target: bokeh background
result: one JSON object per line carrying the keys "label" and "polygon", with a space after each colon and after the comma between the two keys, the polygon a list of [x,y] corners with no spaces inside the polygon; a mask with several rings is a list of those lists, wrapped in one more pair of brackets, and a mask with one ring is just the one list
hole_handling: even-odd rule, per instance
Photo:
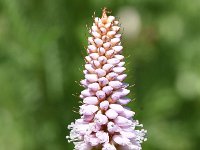
{"label": "bokeh background", "polygon": [[101,10],[105,5],[116,16],[120,19],[122,25],[124,52],[126,57],[128,78],[126,82],[136,86],[130,87],[131,92],[130,97],[136,100],[129,105],[136,113],[136,117],[140,122],[144,124],[144,128],[148,130],[148,141],[143,144],[143,150],[199,150],[200,140],[200,11],[200,0],[127,0],[0,0],[0,120],[0,150],[72,150],[74,145],[67,143],[65,137],[69,132],[66,126],[80,116],[71,110],[77,110],[79,103],[78,95],[82,89],[76,81],[80,81],[83,77],[82,71],[84,63],[83,58],[86,54],[85,49],[87,42],[88,31],[85,25],[91,26],[92,22],[92,16],[95,10],[97,16],[101,16]]}

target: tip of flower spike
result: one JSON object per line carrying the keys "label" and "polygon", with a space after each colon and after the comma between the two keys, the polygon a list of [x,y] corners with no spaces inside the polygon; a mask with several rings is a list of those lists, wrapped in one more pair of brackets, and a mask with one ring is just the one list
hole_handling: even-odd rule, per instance
{"label": "tip of flower spike", "polygon": [[102,18],[107,18],[107,12],[108,12],[106,7],[104,7],[102,11]]}

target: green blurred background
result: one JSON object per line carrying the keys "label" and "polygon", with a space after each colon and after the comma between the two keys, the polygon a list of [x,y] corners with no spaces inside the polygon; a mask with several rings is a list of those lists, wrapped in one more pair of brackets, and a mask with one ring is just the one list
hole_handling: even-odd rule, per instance
{"label": "green blurred background", "polygon": [[80,81],[83,77],[82,69],[84,64],[83,57],[86,53],[84,47],[87,47],[87,31],[86,24],[90,27],[92,23],[92,16],[96,10],[96,16],[101,16],[101,9],[105,6],[112,11],[112,15],[118,16],[122,25],[124,52],[126,57],[128,77],[126,82],[136,86],[130,88],[132,93],[130,97],[136,100],[129,105],[136,113],[136,117],[140,122],[144,124],[144,128],[148,130],[148,141],[143,144],[143,150],[199,150],[200,140],[200,20],[200,0],[95,0],[0,0],[0,120],[0,150],[72,150],[74,145],[67,143],[65,137],[69,132],[66,126],[80,116],[71,110],[77,110],[79,98],[77,96],[82,89],[75,81]]}

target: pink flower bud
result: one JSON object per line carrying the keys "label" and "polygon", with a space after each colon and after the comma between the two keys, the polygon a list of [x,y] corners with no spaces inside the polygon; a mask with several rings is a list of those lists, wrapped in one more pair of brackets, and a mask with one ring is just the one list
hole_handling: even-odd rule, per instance
{"label": "pink flower bud", "polygon": [[105,114],[106,114],[106,116],[110,119],[115,119],[118,115],[118,114],[115,110],[111,109],[110,109],[108,110],[107,110]]}
{"label": "pink flower bud", "polygon": [[124,59],[124,56],[122,55],[115,55],[115,58],[119,59],[120,61]]}
{"label": "pink flower bud", "polygon": [[119,23],[119,21],[115,20],[114,23],[114,25],[118,25]]}
{"label": "pink flower bud", "polygon": [[98,100],[97,97],[87,97],[85,98],[84,98],[83,102],[86,104],[90,105],[94,105],[98,104]]}
{"label": "pink flower bud", "polygon": [[92,63],[93,67],[98,68],[100,68],[101,65],[99,61],[95,60],[93,60],[92,62],[91,60],[91,65]]}
{"label": "pink flower bud", "polygon": [[93,31],[92,34],[95,38],[100,38],[102,36],[97,32]]}
{"label": "pink flower bud", "polygon": [[107,74],[106,78],[111,81],[112,80],[114,80],[118,75],[118,74],[114,72],[110,72],[112,73]]}
{"label": "pink flower bud", "polygon": [[105,88],[104,86],[102,90],[108,95],[109,95],[113,92],[113,88],[110,86],[105,86]]}
{"label": "pink flower bud", "polygon": [[92,60],[90,56],[86,56],[85,59],[88,63],[92,61],[90,60]]}
{"label": "pink flower bud", "polygon": [[91,64],[85,64],[85,69],[91,73],[94,73],[95,71],[95,70],[92,66]]}
{"label": "pink flower bud", "polygon": [[101,64],[105,64],[107,62],[107,58],[104,56],[100,56],[98,59],[98,60]]}
{"label": "pink flower bud", "polygon": [[114,103],[118,100],[120,99],[121,95],[118,93],[113,93],[111,96],[112,102],[114,102]]}
{"label": "pink flower bud", "polygon": [[121,38],[121,34],[116,34],[115,37],[117,38]]}
{"label": "pink flower bud", "polygon": [[113,38],[112,40],[111,38],[111,43],[114,44],[116,44],[120,42],[120,38]]}
{"label": "pink flower bud", "polygon": [[117,89],[121,88],[122,84],[120,81],[110,81],[109,83],[109,87],[110,85],[113,89]]}
{"label": "pink flower bud", "polygon": [[108,59],[109,58],[113,57],[114,53],[115,53],[114,50],[109,50],[107,51],[106,51],[105,55]]}
{"label": "pink flower bud", "polygon": [[110,31],[106,34],[110,37],[112,37],[117,33],[114,31]]}
{"label": "pink flower bud", "polygon": [[117,100],[117,104],[118,103],[122,105],[125,105],[129,103],[131,100],[132,99],[126,98],[121,98]]}
{"label": "pink flower bud", "polygon": [[85,97],[93,96],[94,94],[95,93],[89,90],[90,89],[86,89],[82,91],[81,94],[82,95]]}
{"label": "pink flower bud", "polygon": [[119,26],[112,26],[111,30],[112,30],[116,32],[118,32],[120,28]]}
{"label": "pink flower bud", "polygon": [[113,137],[113,141],[114,141],[118,144],[123,146],[128,144],[129,142],[130,144],[130,140],[127,138],[123,137],[120,135],[114,135]]}
{"label": "pink flower bud", "polygon": [[109,102],[107,101],[102,101],[100,104],[100,108],[103,110],[107,110],[109,106]]}
{"label": "pink flower bud", "polygon": [[85,77],[89,82],[96,82],[98,79],[97,75],[95,74],[86,74]]}
{"label": "pink flower bud", "polygon": [[134,116],[135,112],[132,111],[125,108],[124,107],[124,111],[121,113],[121,117],[122,116],[126,118],[130,118]]}
{"label": "pink flower bud", "polygon": [[122,51],[123,47],[121,46],[115,46],[111,48],[117,52],[117,53]]}
{"label": "pink flower bud", "polygon": [[115,18],[114,16],[109,16],[107,21],[111,23],[112,22],[116,19]]}
{"label": "pink flower bud", "polygon": [[103,87],[109,83],[107,82],[109,82],[107,78],[103,77],[102,77],[98,79],[99,84],[102,88]]}
{"label": "pink flower bud", "polygon": [[94,118],[94,114],[90,115],[84,115],[83,117],[84,121],[90,122],[88,121],[90,121]]}
{"label": "pink flower bud", "polygon": [[117,65],[120,61],[119,59],[115,58],[110,58],[112,59],[108,59],[107,62],[108,63],[113,65]]}
{"label": "pink flower bud", "polygon": [[89,84],[89,82],[85,79],[83,80],[80,81],[80,82],[83,87],[87,87]]}
{"label": "pink flower bud", "polygon": [[100,28],[100,29],[103,34],[105,34],[107,30],[103,27]]}
{"label": "pink flower bud", "polygon": [[97,91],[101,88],[100,87],[98,83],[91,83],[93,84],[89,84],[88,87],[91,91]]}
{"label": "pink flower bud", "polygon": [[103,43],[103,41],[101,39],[97,38],[98,39],[94,39],[94,41],[98,47],[101,47]]}
{"label": "pink flower bud", "polygon": [[100,142],[98,138],[92,137],[88,140],[92,147],[93,146],[97,146]]}
{"label": "pink flower bud", "polygon": [[116,79],[122,82],[123,80],[124,82],[124,79],[128,76],[125,74],[121,74],[123,75],[118,75]]}
{"label": "pink flower bud", "polygon": [[95,45],[93,38],[94,37],[88,37],[88,40],[89,44],[94,45]]}
{"label": "pink flower bud", "polygon": [[102,150],[117,150],[114,145],[112,145],[109,143],[105,143],[103,146]]}
{"label": "pink flower bud", "polygon": [[106,29],[107,28],[110,28],[111,24],[112,23],[109,23],[105,24]]}
{"label": "pink flower bud", "polygon": [[124,110],[124,108],[119,104],[110,104],[109,107],[114,110],[118,113],[122,113]]}
{"label": "pink flower bud", "polygon": [[101,47],[98,49],[98,53],[101,55],[104,55],[106,51],[103,47]]}
{"label": "pink flower bud", "polygon": [[88,48],[89,51],[92,52],[96,52],[97,48],[93,45],[89,45]]}
{"label": "pink flower bud", "polygon": [[100,78],[105,76],[106,75],[106,71],[102,69],[96,69],[95,71],[98,76],[99,78],[100,76]]}
{"label": "pink flower bud", "polygon": [[107,72],[109,72],[113,66],[112,64],[106,64],[101,68]]}
{"label": "pink flower bud", "polygon": [[108,121],[108,119],[105,115],[101,114],[96,114],[95,117],[95,122],[101,125],[106,124]]}
{"label": "pink flower bud", "polygon": [[108,122],[107,126],[107,130],[112,133],[117,132],[119,132],[120,131],[119,126],[115,125],[116,124],[112,122]]}
{"label": "pink flower bud", "polygon": [[96,133],[96,137],[100,140],[100,143],[108,143],[109,141],[109,137],[108,133],[107,133],[103,131],[99,131]]}
{"label": "pink flower bud", "polygon": [[131,120],[128,120],[127,118],[120,116],[118,116],[115,120],[114,118],[114,122],[119,126],[130,126],[132,124]]}
{"label": "pink flower bud", "polygon": [[123,88],[121,89],[116,91],[117,93],[118,91],[121,96],[122,97],[123,97],[129,94],[130,92],[130,90]]}
{"label": "pink flower bud", "polygon": [[105,92],[101,91],[97,91],[96,94],[97,98],[102,101],[103,100],[107,97],[106,96]]}
{"label": "pink flower bud", "polygon": [[98,27],[95,25],[92,26],[92,31],[95,32],[99,31],[98,30]]}
{"label": "pink flower bud", "polygon": [[92,53],[89,55],[93,60],[97,60],[99,56],[99,54],[97,53]]}
{"label": "pink flower bud", "polygon": [[114,67],[113,70],[114,72],[119,74],[123,73],[126,69],[125,67]]}
{"label": "pink flower bud", "polygon": [[91,115],[95,113],[98,109],[98,107],[94,105],[89,105],[85,106],[87,105],[82,105],[80,110],[80,114],[87,115]]}
{"label": "pink flower bud", "polygon": [[106,49],[110,48],[111,45],[110,42],[107,42],[103,44],[103,47]]}

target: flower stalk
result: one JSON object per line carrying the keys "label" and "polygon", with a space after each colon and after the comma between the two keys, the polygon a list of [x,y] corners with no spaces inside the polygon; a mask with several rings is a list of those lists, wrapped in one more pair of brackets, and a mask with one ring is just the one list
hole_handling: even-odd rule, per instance
{"label": "flower stalk", "polygon": [[133,119],[135,113],[125,106],[132,100],[126,97],[131,92],[127,88],[128,84],[123,82],[127,76],[124,72],[126,70],[125,66],[124,57],[122,54],[123,48],[121,45],[121,37],[119,23],[114,16],[107,16],[106,9],[103,9],[102,16],[101,18],[96,17],[90,31],[91,37],[88,38],[87,56],[85,58],[86,63],[84,72],[85,78],[80,83],[85,89],[81,92],[80,97],[83,101],[83,103],[79,110],[81,118],[76,120],[67,127],[70,129],[70,136],[66,136],[69,142],[73,142],[75,146],[74,150],[93,150],[97,149],[102,150],[142,150],[141,143],[146,140],[145,136],[146,132],[144,129],[138,130],[137,127],[143,127],[138,121]]}

